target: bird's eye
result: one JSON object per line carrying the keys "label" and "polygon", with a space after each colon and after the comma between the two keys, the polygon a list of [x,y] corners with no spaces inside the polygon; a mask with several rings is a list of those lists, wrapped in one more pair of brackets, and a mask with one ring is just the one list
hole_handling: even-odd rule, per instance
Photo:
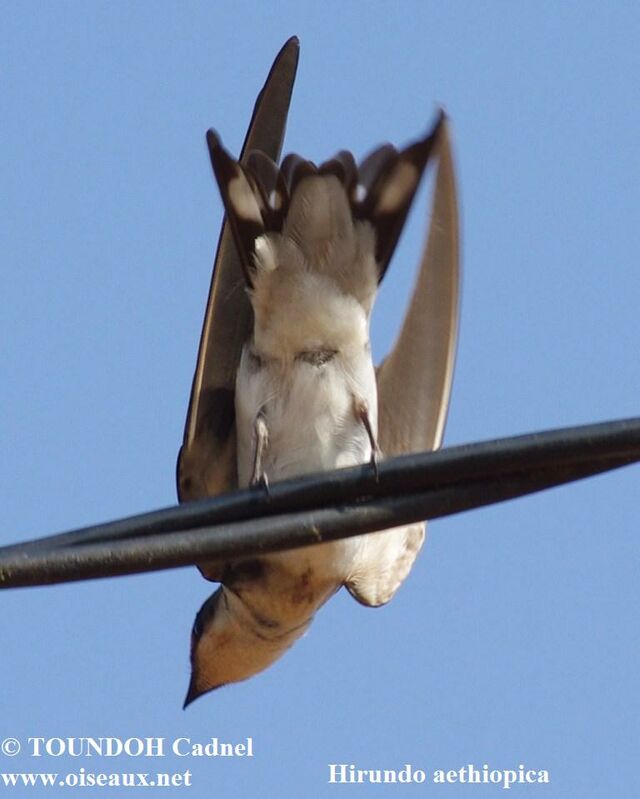
{"label": "bird's eye", "polygon": [[312,350],[308,351],[303,351],[297,354],[296,359],[309,364],[313,366],[320,367],[332,360],[338,352],[335,350]]}

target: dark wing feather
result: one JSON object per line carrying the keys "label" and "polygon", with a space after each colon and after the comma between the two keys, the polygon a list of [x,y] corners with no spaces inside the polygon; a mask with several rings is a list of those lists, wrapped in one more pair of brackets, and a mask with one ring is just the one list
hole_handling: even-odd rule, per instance
{"label": "dark wing feather", "polygon": [[276,163],[261,151],[254,151],[249,154],[246,166],[248,172],[265,199],[266,207],[263,211],[266,227],[272,230],[279,230],[282,225],[282,221],[288,202],[288,190],[281,172]]}
{"label": "dark wing feather", "polygon": [[256,180],[252,179],[251,174],[238,162],[234,160],[224,148],[214,131],[210,130],[207,133],[207,142],[212,165],[226,212],[226,217],[231,229],[241,262],[245,280],[248,286],[252,287],[253,256],[256,238],[264,234],[268,217],[266,209],[267,201]]}
{"label": "dark wing feather", "polygon": [[372,185],[377,177],[387,166],[392,161],[396,161],[398,154],[397,148],[390,144],[385,144],[375,149],[367,156],[363,159],[358,168],[358,176],[359,182],[368,195]]}
{"label": "dark wing feather", "polygon": [[[222,228],[215,260],[188,409],[183,442],[178,458],[177,469],[178,496],[181,502],[215,495],[237,487],[234,402],[235,380],[242,348],[251,332],[252,315],[239,260],[229,227],[225,221]],[[275,161],[279,159],[298,61],[299,41],[294,37],[286,42],[274,62],[264,86],[257,99],[243,148],[243,156],[253,150],[260,150]]]}
{"label": "dark wing feather", "polygon": [[320,166],[318,170],[320,174],[334,174],[345,187],[348,196],[353,204],[356,198],[354,192],[358,179],[358,170],[355,160],[349,151],[343,150],[331,159]]}
{"label": "dark wing feather", "polygon": [[362,164],[360,182],[366,189],[366,195],[356,209],[357,217],[370,221],[376,232],[376,259],[379,269],[379,280],[383,279],[401,233],[418,186],[437,141],[445,116],[441,111],[435,124],[425,138],[398,152],[387,146],[379,149],[370,155]]}

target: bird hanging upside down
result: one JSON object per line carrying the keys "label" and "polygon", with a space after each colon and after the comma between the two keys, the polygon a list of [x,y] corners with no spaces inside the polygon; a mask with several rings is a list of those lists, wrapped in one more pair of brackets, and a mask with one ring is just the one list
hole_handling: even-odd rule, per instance
{"label": "bird hanging upside down", "polygon": [[[429,135],[399,152],[388,144],[376,150],[357,167],[352,155],[345,151],[319,166],[290,154],[279,167],[260,151],[250,152],[242,164],[231,157],[211,130],[207,137],[211,160],[242,267],[254,317],[253,330],[242,350],[235,386],[235,416],[238,486],[245,487],[300,475],[370,462],[374,470],[381,452],[378,442],[378,392],[369,339],[370,317],[379,284],[386,271],[426,165],[436,149],[444,118],[441,113]],[[413,525],[215,567],[206,575],[223,583],[197,615],[192,638],[192,679],[185,704],[222,685],[243,680],[267,668],[306,631],[316,611],[344,584],[358,601],[374,607],[388,602],[406,577],[424,540],[424,524]]]}

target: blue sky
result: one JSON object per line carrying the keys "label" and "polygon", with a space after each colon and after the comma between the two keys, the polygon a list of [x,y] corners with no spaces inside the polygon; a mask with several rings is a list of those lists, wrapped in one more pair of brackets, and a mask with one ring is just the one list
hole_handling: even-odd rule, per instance
{"label": "blue sky", "polygon": [[[256,3],[41,3],[6,4],[0,34],[0,231],[1,539],[3,544],[174,503],[174,475],[222,208],[209,168],[203,133],[213,125],[231,151],[238,151],[258,90],[280,45],[293,33],[301,39],[301,57],[285,148],[318,160],[346,147],[361,155],[386,139],[402,145],[424,131],[439,103],[451,116],[463,214],[464,287],[458,359],[446,439],[451,444],[638,414],[640,368],[637,356],[639,281],[640,10],[636,3]],[[254,739],[254,758],[232,761],[169,757],[153,762],[0,756],[0,771],[193,771],[193,796],[401,795],[494,796],[502,790],[492,786],[328,786],[328,763],[352,763],[360,768],[457,769],[465,765],[550,770],[550,786],[514,786],[519,796],[628,796],[638,789],[640,595],[636,467],[517,501],[434,523],[414,571],[390,606],[370,611],[341,593],[319,613],[308,635],[272,669],[251,681],[218,691],[183,711],[192,618],[210,589],[194,569],[2,594],[1,738],[43,736],[189,736],[193,741]],[[424,235],[428,194],[423,190],[385,281],[374,316],[374,349],[381,358],[399,324]]]}

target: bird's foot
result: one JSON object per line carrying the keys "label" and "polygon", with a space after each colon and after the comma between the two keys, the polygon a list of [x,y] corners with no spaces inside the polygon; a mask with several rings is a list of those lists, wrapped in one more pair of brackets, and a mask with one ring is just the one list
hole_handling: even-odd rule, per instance
{"label": "bird's foot", "polygon": [[269,433],[265,418],[262,412],[259,412],[255,419],[254,426],[255,445],[253,466],[250,484],[253,487],[259,485],[263,485],[268,495],[268,481],[265,473],[263,469],[263,464],[264,454],[269,442]]}
{"label": "bird's foot", "polygon": [[266,473],[262,472],[259,476],[253,476],[250,483],[250,487],[255,488],[262,488],[264,491],[268,499],[271,498],[269,481]]}
{"label": "bird's foot", "polygon": [[372,426],[369,411],[368,403],[362,398],[354,397],[354,409],[356,416],[362,423],[367,433],[371,448],[370,464],[373,470],[376,482],[379,482],[379,470],[378,466],[381,454],[377,439]]}

